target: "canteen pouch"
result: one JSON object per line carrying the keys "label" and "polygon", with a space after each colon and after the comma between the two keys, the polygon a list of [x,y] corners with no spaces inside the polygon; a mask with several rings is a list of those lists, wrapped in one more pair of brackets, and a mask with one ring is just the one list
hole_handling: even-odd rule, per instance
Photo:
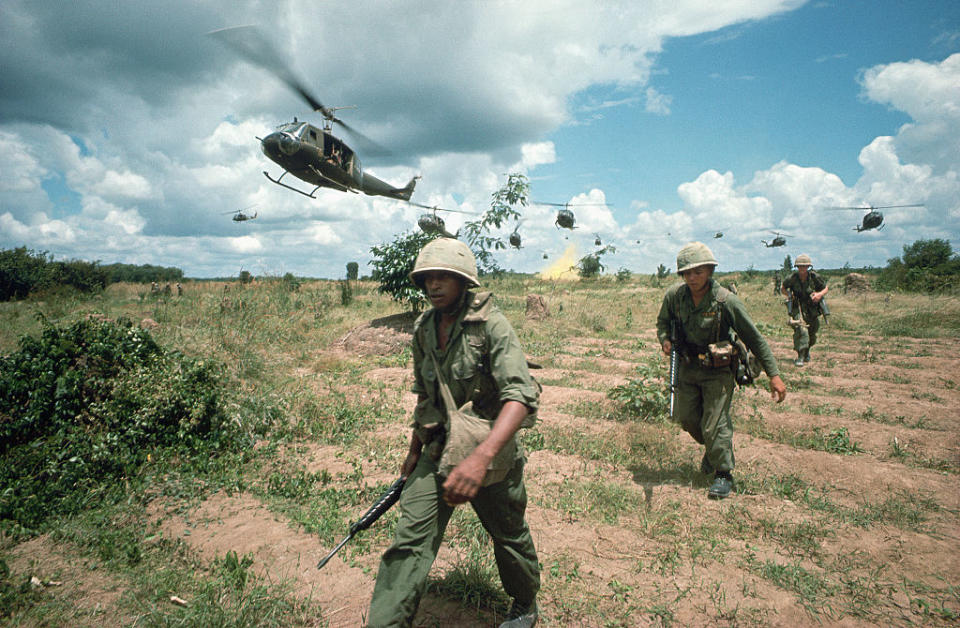
{"label": "canteen pouch", "polygon": [[445,444],[447,432],[446,427],[446,418],[427,398],[418,402],[414,412],[413,430],[422,444],[427,455],[435,462],[440,459]]}

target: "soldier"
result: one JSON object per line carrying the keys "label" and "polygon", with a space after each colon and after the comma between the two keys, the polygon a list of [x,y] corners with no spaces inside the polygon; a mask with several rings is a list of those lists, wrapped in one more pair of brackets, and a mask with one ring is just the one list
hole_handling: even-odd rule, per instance
{"label": "soldier", "polygon": [[418,398],[408,453],[400,472],[407,480],[400,499],[400,516],[394,540],[381,559],[368,616],[368,626],[411,626],[450,516],[457,505],[469,502],[493,540],[495,557],[502,584],[514,601],[503,627],[520,628],[534,625],[538,617],[536,598],[541,583],[538,559],[525,517],[526,495],[523,474],[525,458],[515,435],[519,428],[532,425],[539,402],[539,386],[531,377],[518,339],[508,320],[493,303],[491,293],[470,291],[479,286],[475,259],[469,248],[457,239],[439,238],[422,247],[409,278],[425,293],[433,307],[416,320],[413,337],[414,381],[412,389]]}
{"label": "soldier", "polygon": [[828,290],[825,280],[811,269],[812,261],[808,254],[797,255],[795,263],[797,270],[784,280],[780,292],[792,301],[792,310],[798,320],[793,326],[794,331],[793,336],[794,348],[797,353],[797,358],[793,363],[800,368],[806,363],[811,361],[810,348],[815,345],[819,328],[819,316],[824,313],[823,309],[825,305],[822,301]]}
{"label": "soldier", "polygon": [[781,290],[781,286],[782,284],[780,270],[776,270],[774,274],[774,294],[776,295],[780,294]]}
{"label": "soldier", "polygon": [[711,499],[723,499],[729,495],[733,487],[734,454],[732,441],[733,427],[729,412],[735,385],[733,365],[712,365],[720,359],[712,359],[708,346],[729,339],[731,329],[758,358],[770,381],[771,396],[779,403],[786,397],[786,387],[779,374],[777,363],[768,345],[756,328],[740,299],[721,286],[712,277],[717,261],[708,247],[701,242],[690,242],[681,249],[677,257],[677,269],[683,281],[667,289],[657,320],[658,339],[665,354],[669,356],[672,348],[670,337],[671,318],[678,321],[678,349],[682,356],[678,377],[675,415],[683,429],[706,448],[700,467],[702,473],[715,476],[707,494]]}

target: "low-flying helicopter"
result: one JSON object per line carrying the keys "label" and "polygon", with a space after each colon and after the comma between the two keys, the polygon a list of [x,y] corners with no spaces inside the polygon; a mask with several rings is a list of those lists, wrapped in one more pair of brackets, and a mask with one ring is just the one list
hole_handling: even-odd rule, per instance
{"label": "low-flying helicopter", "polygon": [[511,246],[519,250],[521,247],[522,239],[519,233],[519,228],[523,221],[518,221],[513,232],[509,235],[508,240]]}
{"label": "low-flying helicopter", "polygon": [[855,231],[860,232],[875,229],[882,230],[884,217],[882,212],[876,210],[883,209],[919,207],[924,207],[924,204],[909,204],[907,205],[881,206],[868,206],[856,207],[850,206],[836,207],[827,207],[824,209],[835,210],[859,210],[868,212],[863,216],[861,224],[853,228]]}
{"label": "low-flying helicopter", "polygon": [[576,228],[575,223],[575,217],[573,211],[569,208],[572,206],[607,205],[606,203],[579,203],[575,205],[568,203],[543,202],[539,201],[531,201],[531,204],[538,205],[553,206],[562,207],[558,211],[555,221],[555,225],[559,228],[561,227],[572,230]]}
{"label": "low-flying helicopter", "polygon": [[794,237],[789,234],[782,234],[777,231],[770,230],[775,236],[769,244],[767,241],[761,239],[761,242],[768,248],[777,247],[781,247],[786,245],[786,238],[783,236],[790,237]]}
{"label": "low-flying helicopter", "polygon": [[724,236],[724,232],[726,229],[725,227],[724,229],[718,230],[714,233],[713,238],[716,239],[722,238]]}
{"label": "low-flying helicopter", "polygon": [[435,206],[429,206],[417,203],[411,202],[409,204],[429,210],[433,213],[426,213],[421,215],[418,219],[418,225],[422,231],[429,234],[438,232],[441,236],[451,238],[457,238],[459,233],[450,233],[446,229],[444,220],[436,212],[441,211],[469,214],[473,213],[460,210],[456,210],[446,209]]}
{"label": "low-flying helicopter", "polygon": [[234,214],[232,218],[233,221],[238,222],[246,221],[256,219],[258,214],[259,213],[255,212],[251,215],[244,213],[246,211],[256,205],[251,205],[251,206],[238,210],[233,211],[223,212],[223,214]]}
{"label": "low-flying helicopter", "polygon": [[[419,177],[414,177],[403,187],[395,187],[364,171],[358,154],[332,132],[333,124],[337,124],[354,138],[370,155],[384,155],[390,153],[338,118],[334,112],[347,107],[326,107],[312,95],[290,69],[279,54],[255,26],[241,26],[212,31],[208,34],[231,49],[245,60],[270,72],[294,91],[315,111],[320,113],[324,119],[322,129],[294,117],[292,122],[279,125],[276,130],[260,140],[262,152],[285,170],[279,177],[273,179],[267,171],[262,172],[273,183],[315,199],[315,192],[322,187],[348,192],[382,196],[409,201]],[[315,187],[309,193],[282,182],[287,173]]]}
{"label": "low-flying helicopter", "polygon": [[595,234],[595,236],[594,245],[598,247],[602,246],[602,241],[599,235],[600,234]]}

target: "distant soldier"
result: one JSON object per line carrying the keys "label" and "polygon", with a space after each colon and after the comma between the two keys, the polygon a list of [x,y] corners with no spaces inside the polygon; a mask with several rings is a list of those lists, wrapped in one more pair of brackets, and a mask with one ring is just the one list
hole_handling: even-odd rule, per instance
{"label": "distant soldier", "polygon": [[774,294],[777,295],[781,293],[781,289],[782,281],[780,271],[776,270],[774,274]]}
{"label": "distant soldier", "polygon": [[808,254],[797,255],[795,263],[797,270],[784,280],[780,292],[790,300],[791,310],[798,321],[793,326],[793,341],[797,357],[793,364],[800,367],[811,360],[810,350],[816,343],[819,326],[819,316],[828,314],[823,298],[828,292],[826,281],[811,269],[812,261]]}
{"label": "distant soldier", "polygon": [[729,411],[735,386],[735,377],[728,353],[726,363],[710,349],[720,342],[731,340],[731,329],[756,356],[769,377],[772,397],[779,403],[786,397],[786,388],[771,350],[750,318],[742,301],[712,278],[717,262],[709,248],[701,242],[690,242],[681,249],[677,257],[678,273],[684,281],[670,287],[665,294],[657,319],[657,334],[663,352],[669,356],[673,345],[670,339],[671,320],[677,321],[677,347],[682,357],[678,375],[675,415],[681,425],[697,442],[705,445],[705,451],[700,467],[702,474],[716,474],[707,496],[714,499],[722,499],[728,496],[733,487],[734,456],[732,439],[733,426]]}
{"label": "distant soldier", "polygon": [[170,284],[169,283],[164,286],[163,292],[164,296],[171,296],[172,292]]}
{"label": "distant soldier", "polygon": [[177,296],[182,296],[183,292],[183,289],[181,283],[177,282],[179,283],[176,284]]}
{"label": "distant soldier", "polygon": [[151,293],[156,294],[159,292],[159,287],[156,281],[152,281],[154,282],[151,282]]}

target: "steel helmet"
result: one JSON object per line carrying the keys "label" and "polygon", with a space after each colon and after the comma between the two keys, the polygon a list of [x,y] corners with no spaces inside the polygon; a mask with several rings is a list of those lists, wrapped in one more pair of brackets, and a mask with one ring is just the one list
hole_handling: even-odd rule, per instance
{"label": "steel helmet", "polygon": [[708,265],[717,266],[718,262],[715,258],[711,250],[704,244],[698,241],[694,241],[687,244],[681,249],[677,256],[677,270],[678,274],[701,265]]}
{"label": "steel helmet", "polygon": [[453,273],[465,279],[468,287],[475,287],[479,286],[478,276],[475,256],[466,244],[454,238],[441,237],[427,243],[420,251],[415,261],[414,268],[409,275],[410,280],[423,290],[423,279],[421,275],[429,271],[443,271]]}
{"label": "steel helmet", "polygon": [[805,254],[801,254],[797,256],[794,264],[796,267],[803,266],[812,266],[812,261],[809,255]]}

